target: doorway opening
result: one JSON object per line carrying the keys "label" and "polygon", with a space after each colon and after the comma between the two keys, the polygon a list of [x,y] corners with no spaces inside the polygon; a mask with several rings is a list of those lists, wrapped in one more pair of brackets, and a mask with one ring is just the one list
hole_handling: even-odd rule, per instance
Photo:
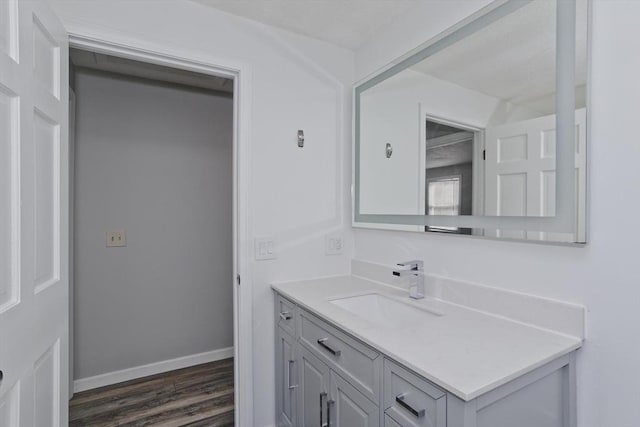
{"label": "doorway opening", "polygon": [[[71,371],[76,395],[70,406],[70,423],[85,424],[103,418],[110,421],[184,420],[184,425],[200,420],[233,425],[236,368],[232,360],[237,353],[236,272],[236,239],[235,96],[235,79],[136,60],[91,50],[70,49],[71,160],[71,230]],[[102,412],[97,404],[106,395],[114,396],[124,388],[123,401],[131,400],[133,389],[137,405],[107,405]],[[87,401],[92,408],[87,416]]]}
{"label": "doorway opening", "polygon": [[[424,150],[425,154],[424,163],[424,214],[429,215],[469,215],[476,214],[477,196],[477,190],[480,186],[477,180],[479,164],[478,154],[482,150],[479,130],[470,127],[427,116],[424,123]],[[473,234],[470,228],[435,226],[425,226],[425,231],[431,231],[462,234]]]}

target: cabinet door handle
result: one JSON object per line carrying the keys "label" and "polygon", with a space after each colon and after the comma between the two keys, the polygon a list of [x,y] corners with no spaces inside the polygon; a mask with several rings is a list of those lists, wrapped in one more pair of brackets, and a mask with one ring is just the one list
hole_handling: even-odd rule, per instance
{"label": "cabinet door handle", "polygon": [[337,350],[332,348],[325,343],[328,339],[328,338],[317,339],[317,343],[333,355],[336,356],[340,356],[341,354],[341,350]]}
{"label": "cabinet door handle", "polygon": [[298,387],[298,385],[293,385],[291,384],[292,380],[292,365],[294,365],[295,361],[296,360],[289,360],[288,368],[289,380],[288,388],[290,389],[294,389]]}
{"label": "cabinet door handle", "polygon": [[330,427],[331,425],[331,407],[335,402],[335,401],[331,399],[332,400],[327,400],[327,427]]}
{"label": "cabinet door handle", "polygon": [[325,392],[321,392],[320,395],[320,427],[328,427],[328,424],[323,422],[323,398],[325,398],[327,397],[327,393]]}
{"label": "cabinet door handle", "polygon": [[280,311],[279,316],[282,319],[280,320],[286,321],[290,320],[292,317],[291,313],[289,312],[281,312]]}
{"label": "cabinet door handle", "polygon": [[423,417],[425,415],[425,411],[424,409],[416,410],[405,401],[405,394],[401,394],[397,396],[396,396],[395,400],[397,403],[416,417],[419,418]]}

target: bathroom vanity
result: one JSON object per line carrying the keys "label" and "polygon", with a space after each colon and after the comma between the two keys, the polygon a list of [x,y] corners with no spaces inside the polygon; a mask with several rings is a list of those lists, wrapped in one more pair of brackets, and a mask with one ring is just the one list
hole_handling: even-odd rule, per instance
{"label": "bathroom vanity", "polygon": [[354,276],[345,276],[272,285],[275,292],[276,352],[276,417],[279,426],[465,427],[575,427],[575,395],[574,352],[583,344],[584,309],[578,306],[441,278],[428,277],[427,295],[422,301],[410,300],[406,289]]}
{"label": "bathroom vanity", "polygon": [[[513,0],[496,0],[354,85],[353,95],[353,227],[357,227],[577,245],[587,243],[587,63],[589,0],[536,2]],[[393,271],[383,266],[353,261],[352,275],[272,285],[275,292],[277,421],[280,426],[338,427],[576,427],[575,353],[584,340],[584,307],[431,275],[408,289],[401,276],[422,276],[421,261],[412,261],[411,271]]]}

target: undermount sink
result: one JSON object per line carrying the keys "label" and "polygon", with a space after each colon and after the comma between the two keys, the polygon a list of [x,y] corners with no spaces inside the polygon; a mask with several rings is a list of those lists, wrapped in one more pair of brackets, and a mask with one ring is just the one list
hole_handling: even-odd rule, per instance
{"label": "undermount sink", "polygon": [[380,326],[404,326],[412,324],[418,325],[430,319],[442,316],[442,314],[401,302],[376,293],[332,299],[331,303],[357,316],[367,320]]}

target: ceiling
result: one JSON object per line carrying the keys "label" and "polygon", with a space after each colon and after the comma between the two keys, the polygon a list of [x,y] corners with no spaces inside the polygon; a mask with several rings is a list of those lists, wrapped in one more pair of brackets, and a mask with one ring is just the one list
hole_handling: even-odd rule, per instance
{"label": "ceiling", "polygon": [[350,49],[358,48],[384,26],[390,23],[397,17],[407,11],[421,0],[191,0],[229,13],[300,34],[323,40]]}
{"label": "ceiling", "polygon": [[[534,1],[443,50],[415,65],[413,69],[440,79],[519,105],[526,105],[532,109],[553,110],[555,106],[554,97],[556,82],[556,1]],[[585,1],[577,1],[576,74],[576,86],[584,85],[586,80],[586,59],[587,45],[586,16],[587,10]]]}
{"label": "ceiling", "polygon": [[469,138],[466,142],[462,142],[429,149],[427,149],[425,168],[427,169],[431,169],[456,165],[469,164],[473,162],[473,140]]}
{"label": "ceiling", "polygon": [[[551,113],[555,107],[555,45],[556,1],[533,1],[494,23],[417,64],[413,69],[440,79],[537,111]],[[389,24],[399,16],[406,13],[421,0],[190,0],[232,14],[322,40],[351,49],[357,49],[383,27]],[[586,79],[586,28],[587,0],[578,0],[577,5],[577,86],[584,86]]]}
{"label": "ceiling", "polygon": [[233,93],[233,81],[230,79],[173,68],[97,53],[74,49],[70,49],[70,60],[77,67],[85,68],[158,81],[192,87],[211,90],[229,94]]}

